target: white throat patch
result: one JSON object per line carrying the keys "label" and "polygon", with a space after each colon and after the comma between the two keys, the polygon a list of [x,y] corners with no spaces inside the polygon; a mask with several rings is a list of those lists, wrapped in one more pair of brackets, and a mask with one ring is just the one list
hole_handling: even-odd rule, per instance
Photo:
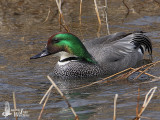
{"label": "white throat patch", "polygon": [[58,61],[58,65],[64,65],[70,62],[70,61],[59,62],[62,61],[67,58],[72,57],[76,57],[76,56],[66,52],[62,51],[63,52],[56,53],[55,55],[60,57],[60,60]]}
{"label": "white throat patch", "polygon": [[70,62],[71,61],[67,61],[63,62],[58,61],[58,65],[64,65]]}

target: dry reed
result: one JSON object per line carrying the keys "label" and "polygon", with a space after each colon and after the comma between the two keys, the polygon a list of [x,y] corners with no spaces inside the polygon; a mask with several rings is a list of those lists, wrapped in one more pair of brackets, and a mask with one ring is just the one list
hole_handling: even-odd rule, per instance
{"label": "dry reed", "polygon": [[[126,79],[130,76],[136,72],[139,72],[140,73],[138,77],[136,77],[137,80],[138,78],[139,77],[143,74],[145,74],[149,76],[154,78],[152,81],[148,81],[150,82],[152,82],[160,80],[160,77],[155,76],[145,72],[150,69],[152,67],[159,63],[160,63],[160,61],[158,61],[156,62],[147,64],[137,68],[128,68],[124,70],[109,76],[100,80],[93,82],[89,84],[85,84],[78,87],[69,89],[69,90],[73,90],[80,89],[94,85],[100,83],[108,83],[114,81],[125,79]],[[140,84],[147,83],[149,82],[147,81],[147,82],[143,82]],[[144,68],[145,68],[145,70],[140,70]],[[114,78],[112,77],[116,77],[116,78]],[[113,78],[113,79],[109,79],[111,78]],[[115,76],[119,76],[117,77]]]}
{"label": "dry reed", "polygon": [[[79,118],[75,111],[67,99],[62,92],[51,78],[49,75],[47,77],[48,79],[52,84],[46,93],[43,97],[40,103],[42,103],[45,98],[47,94],[49,94],[51,90],[53,87],[54,85],[55,88],[64,100],[68,106],[69,109],[71,110],[75,117],[75,120],[79,120]],[[43,108],[44,108],[46,103],[45,103],[41,111],[43,112]],[[41,114],[40,113],[40,115],[41,115]]]}
{"label": "dry reed", "polygon": [[99,14],[98,7],[97,6],[97,2],[98,1],[94,0],[95,8],[95,12],[96,10],[97,17],[99,24],[100,26],[101,24],[101,20]]}
{"label": "dry reed", "polygon": [[[90,83],[91,84],[83,85],[81,86],[76,88],[72,88],[72,90],[77,89],[79,89],[91,86],[97,84],[101,82],[105,82],[104,81],[115,76],[123,73],[131,69],[132,68],[127,68],[129,69],[126,69],[117,73],[110,76],[102,79],[98,81]],[[111,81],[106,81],[107,83]]]}
{"label": "dry reed", "polygon": [[116,120],[116,108],[117,104],[116,106],[117,102],[118,94],[115,94],[114,103],[114,111],[113,120]]}
{"label": "dry reed", "polygon": [[138,92],[137,101],[136,114],[137,118],[138,116],[139,110],[139,106],[140,94],[140,87],[138,87]]}
{"label": "dry reed", "polygon": [[48,12],[48,13],[46,18],[44,22],[42,23],[45,23],[48,19],[51,11],[50,6]]}
{"label": "dry reed", "polygon": [[80,0],[80,12],[79,17],[80,25],[81,27],[81,22],[82,10],[82,0]]}
{"label": "dry reed", "polygon": [[46,99],[41,110],[40,115],[39,114],[38,120],[40,120],[43,112],[44,111],[44,107],[45,107],[50,95],[51,90],[48,94]]}
{"label": "dry reed", "polygon": [[[101,82],[106,83],[111,82],[113,80],[115,80],[115,79],[114,79],[108,80],[108,79],[116,76],[121,74],[123,75],[120,75],[124,77],[119,77],[119,75],[116,79],[116,80],[117,80],[124,79],[128,78],[129,76],[136,72],[143,67],[140,67],[135,69],[133,68],[129,68],[119,72],[110,76],[98,81],[91,83],[87,85],[84,85],[80,87],[74,89],[80,89],[81,88],[88,87]],[[151,75],[149,74],[147,73],[147,75]],[[130,72],[127,72],[128,71]],[[125,73],[126,72],[128,73]],[[125,74],[122,74],[123,73]]]}
{"label": "dry reed", "polygon": [[[14,112],[16,113],[17,112],[16,101],[15,92],[13,92],[13,98],[14,108]],[[14,114],[15,116],[15,120],[18,120],[18,118],[17,114]]]}
{"label": "dry reed", "polygon": [[55,85],[51,85],[50,87],[45,94],[41,100],[39,104],[43,104],[42,103],[46,97],[52,89],[54,86]]}
{"label": "dry reed", "polygon": [[[69,30],[64,19],[64,16],[63,17],[62,10],[61,10],[61,4],[62,4],[62,1],[61,0],[56,0],[56,4],[57,4],[58,10],[59,11],[59,24],[60,24],[60,31],[61,31],[61,25],[66,31],[69,32]],[[61,22],[61,20],[63,21]],[[62,23],[63,22],[63,23]]]}
{"label": "dry reed", "polygon": [[160,8],[160,2],[156,1],[158,0],[153,0],[153,2],[155,2]]}
{"label": "dry reed", "polygon": [[[145,97],[145,99],[140,111],[137,116],[138,117],[136,117],[132,120],[140,120],[142,114],[148,105],[152,98],[157,88],[158,87],[155,87],[151,88],[148,92]],[[149,97],[149,95],[150,95],[150,96]],[[138,108],[137,107],[137,109],[138,109]]]}
{"label": "dry reed", "polygon": [[124,18],[122,22],[124,22],[124,19],[125,19],[128,17],[130,9],[129,8],[125,2],[125,0],[122,1],[122,2],[126,8],[127,10],[127,14],[126,12],[125,18]]}
{"label": "dry reed", "polygon": [[107,32],[109,36],[110,34],[110,33],[108,21],[108,13],[107,15],[108,7],[107,0],[105,0],[105,10],[106,18],[106,22]]}

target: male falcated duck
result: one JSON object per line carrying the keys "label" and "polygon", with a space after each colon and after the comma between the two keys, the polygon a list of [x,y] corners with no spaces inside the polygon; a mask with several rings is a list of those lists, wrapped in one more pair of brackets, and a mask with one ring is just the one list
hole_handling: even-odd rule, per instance
{"label": "male falcated duck", "polygon": [[144,52],[147,50],[150,55],[152,55],[152,46],[151,42],[149,38],[142,33],[144,32],[138,31],[140,32],[128,33],[121,32],[106,36],[94,39],[88,40],[82,43],[79,38],[74,35],[70,33],[59,33],[52,36],[49,39],[45,49],[40,53],[39,54],[32,57],[30,59],[34,59],[46,56],[53,54],[57,55],[61,58],[60,59],[55,66],[53,71],[53,75],[56,77],[65,78],[63,79],[81,78],[85,78],[100,77],[105,75],[109,75],[113,74],[130,67],[134,67],[138,61],[142,60],[143,58]]}

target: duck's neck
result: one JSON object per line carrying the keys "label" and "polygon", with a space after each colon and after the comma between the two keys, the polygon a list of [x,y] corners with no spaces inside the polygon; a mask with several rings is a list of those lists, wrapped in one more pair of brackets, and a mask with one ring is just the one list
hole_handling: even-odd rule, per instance
{"label": "duck's neck", "polygon": [[60,57],[59,63],[60,62],[67,62],[73,60],[86,60],[88,62],[92,63],[96,63],[93,59],[89,58],[86,59],[78,57],[78,56],[70,54],[71,53],[66,52],[62,51],[64,52],[60,52],[56,54],[56,55]]}
{"label": "duck's neck", "polygon": [[77,57],[77,56],[71,54],[66,52],[61,52],[57,53],[57,57],[58,55],[60,58],[59,62],[60,61],[63,61],[68,58]]}

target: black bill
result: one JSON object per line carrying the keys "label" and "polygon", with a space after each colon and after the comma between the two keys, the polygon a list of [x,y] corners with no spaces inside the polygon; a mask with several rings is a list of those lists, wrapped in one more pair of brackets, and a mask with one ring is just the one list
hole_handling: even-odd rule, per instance
{"label": "black bill", "polygon": [[44,50],[40,53],[30,58],[31,59],[35,59],[43,57],[50,55],[50,52],[49,54],[46,48],[45,50]]}

